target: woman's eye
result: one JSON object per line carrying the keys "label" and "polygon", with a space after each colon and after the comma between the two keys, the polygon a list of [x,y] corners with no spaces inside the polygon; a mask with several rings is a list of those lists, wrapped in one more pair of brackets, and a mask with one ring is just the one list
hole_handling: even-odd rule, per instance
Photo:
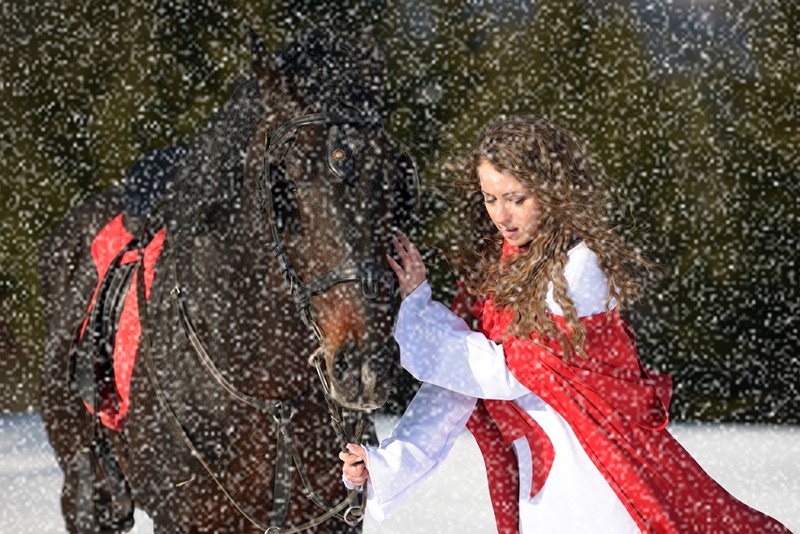
{"label": "woman's eye", "polygon": [[489,204],[494,203],[495,199],[485,198],[484,197],[484,202],[485,204]]}
{"label": "woman's eye", "polygon": [[516,199],[514,202],[515,204],[520,205],[524,203],[526,199],[524,198],[520,198],[522,199]]}

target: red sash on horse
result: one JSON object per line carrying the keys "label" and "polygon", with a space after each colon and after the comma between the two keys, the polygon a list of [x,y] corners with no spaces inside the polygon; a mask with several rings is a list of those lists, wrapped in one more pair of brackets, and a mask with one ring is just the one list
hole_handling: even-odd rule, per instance
{"label": "red sash on horse", "polygon": [[[122,309],[120,313],[113,344],[113,373],[115,380],[114,388],[104,394],[104,398],[98,399],[100,418],[104,425],[115,430],[121,430],[126,419],[131,377],[137,353],[141,330],[139,320],[138,305],[136,289],[137,277],[134,275],[126,292]],[[89,304],[86,317],[81,328],[79,341],[84,337],[93,308],[98,305],[96,301],[103,281],[114,259],[135,239],[124,227],[122,213],[109,222],[95,237],[91,246],[91,252],[97,271],[97,283]],[[150,290],[154,277],[154,266],[161,252],[165,236],[166,230],[162,228],[147,245],[144,250],[144,265],[145,297],[149,298]],[[139,250],[133,249],[124,253],[119,261],[119,265],[136,264],[139,260]],[[83,401],[90,412],[94,413],[94,409],[88,402]]]}

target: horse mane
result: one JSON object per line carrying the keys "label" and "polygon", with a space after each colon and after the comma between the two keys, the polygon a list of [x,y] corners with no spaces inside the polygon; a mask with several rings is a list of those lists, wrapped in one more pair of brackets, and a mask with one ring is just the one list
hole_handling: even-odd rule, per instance
{"label": "horse mane", "polygon": [[173,182],[169,186],[163,205],[169,211],[168,220],[173,235],[177,235],[181,227],[205,222],[214,217],[220,206],[238,198],[244,178],[244,157],[252,133],[264,112],[255,78],[239,79],[226,103],[211,121],[206,130],[194,139]]}
{"label": "horse mane", "polygon": [[[251,75],[248,79],[238,78],[228,100],[212,120],[206,130],[194,139],[173,182],[169,185],[163,206],[169,211],[168,222],[175,236],[183,226],[201,224],[215,217],[220,207],[238,199],[244,178],[244,158],[251,135],[265,111],[255,78]],[[310,27],[280,47],[274,54],[276,64],[290,85],[289,91],[302,100],[313,111],[352,109],[379,112],[383,110],[382,88],[384,64],[375,42],[368,33],[350,40],[330,27]],[[284,101],[291,108],[290,95],[275,94],[276,102]]]}

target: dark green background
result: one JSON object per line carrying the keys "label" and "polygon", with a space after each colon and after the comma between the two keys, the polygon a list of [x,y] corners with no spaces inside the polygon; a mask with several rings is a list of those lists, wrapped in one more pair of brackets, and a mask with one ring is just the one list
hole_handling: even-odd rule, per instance
{"label": "dark green background", "polygon": [[[798,154],[798,14],[793,2],[748,0],[704,1],[677,0],[488,2],[475,1],[247,2],[182,1],[4,3],[0,11],[0,130],[2,210],[0,217],[0,409],[36,409],[43,329],[36,266],[41,244],[66,213],[84,199],[121,181],[126,169],[144,152],[188,139],[224,100],[235,76],[249,69],[246,27],[252,25],[271,49],[308,24],[326,23],[354,33],[370,25],[388,58],[387,129],[412,148],[429,186],[437,181],[430,164],[457,141],[470,141],[479,126],[499,113],[526,112],[547,116],[585,137],[620,187],[621,210],[645,235],[667,275],[632,316],[645,363],[672,374],[677,385],[672,412],[678,418],[799,423],[798,256],[800,169]],[[424,226],[416,230],[420,239],[434,244],[442,218],[434,215],[428,194]]]}

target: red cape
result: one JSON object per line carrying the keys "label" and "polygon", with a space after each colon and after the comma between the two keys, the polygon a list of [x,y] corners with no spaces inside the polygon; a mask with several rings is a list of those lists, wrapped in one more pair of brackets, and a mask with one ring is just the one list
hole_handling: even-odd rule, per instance
{"label": "red cape", "polygon": [[[571,427],[589,457],[643,532],[676,533],[740,532],[744,533],[789,532],[782,524],[739,501],[716,483],[666,430],[671,389],[671,378],[645,369],[638,357],[632,327],[614,311],[580,319],[586,329],[585,350],[588,360],[575,356],[566,364],[561,358],[561,349],[556,341],[543,342],[544,348],[531,339],[507,335],[503,343],[507,366],[519,381],[559,413]],[[531,496],[539,491],[547,478],[554,455],[549,439],[533,420],[512,402],[485,400],[478,404],[468,424],[484,456],[493,506],[499,533],[518,532],[519,479],[511,443],[523,435],[528,438],[534,467]],[[483,333],[496,342],[506,331],[511,314],[495,308],[492,299],[487,299],[480,311]],[[564,318],[552,316],[563,328]],[[458,298],[453,308],[464,305]]]}

